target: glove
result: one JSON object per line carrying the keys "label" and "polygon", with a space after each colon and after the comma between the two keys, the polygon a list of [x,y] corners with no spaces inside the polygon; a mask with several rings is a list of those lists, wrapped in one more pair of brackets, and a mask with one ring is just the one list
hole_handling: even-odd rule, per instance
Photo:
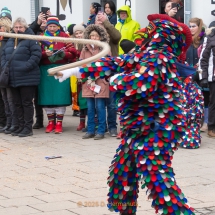
{"label": "glove", "polygon": [[79,71],[79,67],[75,67],[75,68],[64,70],[60,72],[62,75],[63,76],[59,77],[58,76],[59,82],[63,82],[64,81],[70,77],[72,76],[76,76],[77,78],[81,78],[81,73]]}
{"label": "glove", "polygon": [[65,52],[63,51],[61,51],[56,54],[51,55],[53,56],[48,57],[48,58],[51,63],[55,63],[57,61],[64,59],[65,55]]}
{"label": "glove", "polygon": [[200,86],[203,88],[208,88],[208,80],[206,79],[202,79],[200,82]]}

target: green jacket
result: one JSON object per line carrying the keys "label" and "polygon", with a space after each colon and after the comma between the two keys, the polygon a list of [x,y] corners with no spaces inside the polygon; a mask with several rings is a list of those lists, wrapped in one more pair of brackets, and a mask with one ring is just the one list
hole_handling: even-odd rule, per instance
{"label": "green jacket", "polygon": [[[119,12],[122,11],[126,11],[128,15],[123,25],[121,22],[118,22],[115,27],[116,29],[120,31],[121,35],[121,40],[126,39],[133,41],[138,38],[141,36],[133,34],[140,29],[140,24],[137,22],[133,20],[132,20],[130,7],[125,5],[126,6],[122,6],[117,12],[118,18],[119,16]],[[123,54],[124,53],[120,46],[119,49],[119,54]]]}

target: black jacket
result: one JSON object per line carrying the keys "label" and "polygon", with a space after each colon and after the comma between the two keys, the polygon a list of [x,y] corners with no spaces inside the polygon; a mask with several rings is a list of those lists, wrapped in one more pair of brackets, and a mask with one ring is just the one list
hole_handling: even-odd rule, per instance
{"label": "black jacket", "polygon": [[4,39],[0,40],[0,61],[1,59],[1,54],[3,50],[3,49],[6,44],[8,40],[8,38],[2,38]]}
{"label": "black jacket", "polygon": [[[40,80],[40,73],[39,64],[42,53],[41,52],[41,48],[38,42],[33,40],[21,40],[23,41],[18,40],[18,45],[21,41],[21,43],[12,59],[11,63],[10,64],[10,72],[9,85],[10,87],[31,86],[36,86],[39,84]],[[10,38],[6,44],[2,52],[1,59],[1,66],[4,67],[10,59],[12,54],[14,50],[14,45],[15,39],[11,38]],[[33,31],[29,28],[22,34],[29,34],[34,35]]]}
{"label": "black jacket", "polygon": [[213,27],[208,29],[207,30],[207,39],[205,39],[204,46],[205,44],[205,48],[203,51],[202,57],[200,61],[200,66],[202,70],[202,79],[206,79],[210,82],[214,82],[215,81],[215,77],[214,73],[215,69],[215,28]]}

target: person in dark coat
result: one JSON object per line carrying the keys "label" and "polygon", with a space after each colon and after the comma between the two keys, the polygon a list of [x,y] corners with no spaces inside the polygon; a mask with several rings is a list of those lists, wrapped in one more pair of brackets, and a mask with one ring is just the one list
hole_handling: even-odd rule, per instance
{"label": "person in dark coat", "polygon": [[[11,88],[7,87],[8,88],[1,88],[0,91],[1,91],[0,95],[2,99],[0,99],[1,103],[0,106],[1,118],[0,116],[1,123],[5,122],[5,126],[0,129],[0,133],[10,134],[13,131],[18,128],[18,121],[15,106],[12,96]],[[11,30],[12,24],[11,15],[9,10],[3,7],[2,12],[0,15],[0,32],[5,32],[9,33]],[[2,51],[6,44],[9,38],[3,37],[1,37],[0,40],[0,57],[2,52]],[[6,114],[6,119],[5,117]],[[1,120],[3,119],[4,121]],[[0,61],[1,63],[1,59]]]}
{"label": "person in dark coat", "polygon": [[[33,104],[33,100],[36,87],[40,82],[40,74],[39,63],[42,55],[40,46],[37,41],[29,40],[22,40],[10,38],[2,52],[1,62],[1,66],[4,67],[10,59],[14,49],[17,49],[15,54],[12,59],[10,65],[10,70],[9,85],[11,89],[17,112],[19,127],[14,131],[11,134],[15,136],[24,137],[33,135],[32,128],[34,111]],[[33,31],[29,28],[25,19],[20,17],[14,21],[13,28],[14,33],[19,34],[19,33],[23,34],[34,35]]]}
{"label": "person in dark coat", "polygon": [[202,55],[200,59],[200,67],[202,71],[202,79],[200,82],[200,87],[205,88],[209,85],[210,98],[208,110],[208,136],[211,138],[215,138],[215,75],[214,71],[215,65],[215,22],[213,21],[209,26],[209,27],[206,31],[207,38],[205,38],[203,50],[202,51]]}
{"label": "person in dark coat", "polygon": [[90,7],[90,15],[88,19],[87,26],[91,24],[95,24],[95,20],[97,13],[98,15],[99,10],[101,7],[101,5],[99,3],[95,2],[93,2]]}
{"label": "person in dark coat", "polygon": [[104,7],[104,11],[108,17],[110,23],[114,25],[114,27],[117,23],[117,20],[116,7],[113,1],[112,0],[108,0],[105,4]]}
{"label": "person in dark coat", "polygon": [[[205,30],[203,22],[203,20],[198,18],[191,18],[189,21],[189,26],[191,31],[192,37],[192,43],[188,50],[187,49],[186,59],[187,63],[195,68],[198,68],[199,64],[198,47],[199,49],[202,45],[204,41],[205,34]],[[203,132],[207,130],[208,119],[208,115],[209,95],[209,91],[204,89],[203,91],[204,99],[204,123],[201,129],[202,133]],[[193,77],[194,81],[196,81],[199,85],[199,75],[197,71],[196,73]]]}

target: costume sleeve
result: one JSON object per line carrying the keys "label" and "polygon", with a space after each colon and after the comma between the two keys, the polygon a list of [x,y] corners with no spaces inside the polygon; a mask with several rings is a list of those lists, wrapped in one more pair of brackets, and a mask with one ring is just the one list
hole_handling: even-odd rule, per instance
{"label": "costume sleeve", "polygon": [[204,50],[202,50],[202,57],[200,61],[200,65],[202,72],[202,79],[208,79],[208,74],[209,60],[211,53],[212,44],[208,39],[207,44]]}
{"label": "costume sleeve", "polygon": [[[82,74],[83,81],[86,81],[89,76],[92,80],[95,80],[97,78],[103,78],[107,79],[113,75],[120,72],[124,71],[124,66],[126,62],[126,60],[130,58],[129,55],[120,55],[122,56],[115,57],[111,57],[111,56],[102,58],[96,62],[93,62],[89,64],[85,65],[84,64],[82,68],[80,68],[80,71]],[[79,57],[82,59],[84,58]],[[83,52],[81,55],[82,56]]]}

